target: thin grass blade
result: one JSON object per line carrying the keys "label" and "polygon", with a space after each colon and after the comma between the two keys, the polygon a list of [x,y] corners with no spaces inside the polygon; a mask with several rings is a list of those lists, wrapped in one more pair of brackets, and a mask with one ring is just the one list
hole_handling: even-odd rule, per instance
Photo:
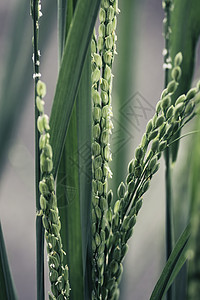
{"label": "thin grass blade", "polygon": [[17,300],[17,297],[14,284],[13,281],[10,269],[7,255],[6,250],[3,234],[2,230],[1,221],[0,224],[0,299],[3,300]]}
{"label": "thin grass blade", "polygon": [[85,290],[85,299],[88,299],[87,293],[90,293],[91,279],[91,261],[89,258],[89,264],[87,261],[87,256],[90,256],[91,252],[91,231],[90,233],[91,223],[90,217],[91,211],[92,183],[92,176],[91,133],[91,123],[92,125],[91,116],[91,59],[90,48],[89,48],[84,67],[77,98],[77,114],[78,144],[79,178],[79,190],[80,200],[81,222],[82,244],[83,273],[84,278]]}
{"label": "thin grass blade", "polygon": [[51,144],[53,148],[54,158],[54,167],[53,174],[56,175],[61,156],[62,150],[63,150],[66,133],[74,102],[77,95],[80,79],[89,44],[90,42],[100,3],[100,0],[95,1],[91,0],[79,0],[77,4],[73,20],[72,25],[68,34],[64,51],[55,94],[50,120],[51,134]]}
{"label": "thin grass blade", "polygon": [[180,270],[186,261],[187,259],[186,250],[187,252],[187,247],[190,235],[191,229],[190,225],[188,225],[184,231],[176,244],[174,249],[171,254],[156,285],[151,295],[150,300],[161,300],[163,296],[164,296],[175,279]]}
{"label": "thin grass blade", "polygon": [[58,31],[59,49],[59,63],[61,60],[65,43],[65,38],[66,34],[65,30],[66,24],[66,14],[68,1],[64,0],[58,0]]}
{"label": "thin grass blade", "polygon": [[[81,229],[80,212],[79,189],[78,152],[77,154],[77,133],[76,106],[74,106],[69,126],[66,140],[58,172],[57,181],[57,192],[58,206],[60,214],[61,225],[61,235],[63,247],[67,254],[65,258],[69,268],[71,292],[70,293],[70,299],[83,299],[83,280],[82,257]],[[77,282],[79,287],[77,289]]]}
{"label": "thin grass blade", "polygon": [[[199,134],[194,136],[193,142],[190,149],[192,152],[191,160],[190,177],[190,193],[191,205],[190,209],[191,219],[191,236],[190,249],[191,257],[189,261],[188,268],[188,280],[187,299],[190,300],[198,299],[200,294],[200,286],[199,282],[200,266],[199,262],[200,260],[200,221],[199,217],[200,199],[200,187],[199,183],[200,161],[200,138]],[[199,129],[200,127],[200,119],[197,120],[196,128]]]}

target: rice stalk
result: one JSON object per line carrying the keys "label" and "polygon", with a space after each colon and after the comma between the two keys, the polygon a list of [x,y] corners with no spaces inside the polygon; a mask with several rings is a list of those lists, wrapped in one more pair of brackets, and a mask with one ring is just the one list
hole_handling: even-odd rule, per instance
{"label": "rice stalk", "polygon": [[49,142],[50,137],[49,132],[50,128],[48,115],[44,114],[44,103],[43,98],[46,93],[46,88],[44,83],[39,80],[37,84],[37,93],[36,104],[40,114],[37,121],[37,126],[40,133],[40,138],[39,145],[41,153],[40,156],[40,167],[42,179],[39,184],[40,196],[40,202],[41,210],[37,213],[42,216],[42,220],[45,231],[45,238],[47,243],[47,247],[49,271],[49,277],[51,284],[51,288],[52,294],[49,294],[49,299],[69,299],[69,294],[70,290],[68,276],[68,267],[63,265],[63,256],[66,255],[63,249],[60,234],[61,224],[57,204],[57,199],[55,193],[55,184],[53,174],[52,176],[53,163],[52,159],[53,155],[51,146]]}
{"label": "rice stalk", "polygon": [[[168,259],[172,251],[174,243],[173,229],[172,210],[171,180],[170,163],[170,148],[167,148],[165,152],[166,172],[166,255],[167,259]],[[165,17],[163,21],[163,26],[164,28],[163,33],[165,40],[165,48],[163,52],[164,58],[165,80],[165,88],[166,88],[169,80],[169,76],[168,73],[172,66],[171,63],[170,49],[169,45],[171,32],[170,21],[170,16],[171,10],[173,10],[174,5],[172,0],[168,1],[169,0],[164,0],[162,4],[163,4],[163,8],[165,13]],[[178,71],[181,74],[180,68]],[[181,67],[176,67],[179,68]]]}
{"label": "rice stalk", "polygon": [[[127,181],[119,185],[117,193],[119,199],[113,203],[112,191],[108,193],[105,188],[106,184],[102,179],[107,179],[102,170],[102,166],[104,166],[105,153],[101,150],[102,144],[107,147],[107,163],[110,159],[110,150],[106,143],[102,140],[102,127],[103,109],[107,108],[106,116],[109,116],[109,101],[106,93],[108,89],[102,73],[101,79],[101,70],[105,70],[102,66],[104,61],[100,55],[102,50],[106,48],[105,31],[105,21],[106,15],[102,7],[99,14],[100,18],[99,34],[98,41],[94,32],[92,43],[92,78],[93,120],[94,118],[93,131],[94,140],[93,147],[93,191],[92,214],[92,227],[93,239],[92,243],[93,251],[93,283],[94,287],[92,295],[93,299],[119,299],[119,291],[118,286],[120,282],[123,270],[122,261],[128,249],[127,243],[132,235],[137,216],[142,204],[143,194],[148,190],[152,176],[159,170],[159,160],[163,151],[167,149],[172,142],[175,135],[196,113],[194,111],[195,103],[199,103],[199,83],[195,89],[191,89],[187,94],[179,97],[174,105],[171,104],[171,98],[178,86],[178,82],[181,76],[181,70],[182,54],[178,53],[175,58],[173,69],[169,52],[169,37],[170,33],[169,18],[169,12],[172,7],[172,1],[165,1],[163,4],[167,16],[164,33],[166,40],[165,60],[166,78],[168,78],[168,72],[171,67],[171,81],[166,80],[166,87],[156,108],[156,113],[153,118],[147,125],[146,132],[143,136],[141,143],[135,152],[135,160],[129,163]],[[102,1],[103,4],[109,5],[108,1]],[[99,92],[99,87],[101,87],[101,98]],[[110,121],[108,126],[107,131],[110,127]],[[104,153],[104,156],[102,160],[102,153]],[[109,134],[106,140],[108,141]]]}
{"label": "rice stalk", "polygon": [[[174,233],[173,216],[172,201],[171,178],[171,173],[170,152],[170,148],[165,149],[165,163],[166,167],[165,176],[166,203],[166,259],[167,261],[174,247]],[[171,12],[174,8],[174,4],[172,0],[163,0],[162,3],[163,9],[165,13],[165,17],[163,21],[163,34],[165,41],[165,48],[163,52],[164,58],[165,80],[165,88],[167,87],[169,79],[169,71],[172,67],[171,62],[172,60],[170,54],[170,46],[171,24]],[[173,295],[173,291],[171,287],[166,295],[168,300],[172,299]],[[180,69],[179,71],[180,75],[181,73]]]}
{"label": "rice stalk", "polygon": [[[200,83],[198,83],[196,88],[191,89],[186,95],[181,95],[177,100],[175,105],[171,105],[171,97],[178,87],[178,81],[180,78],[180,66],[182,59],[181,53],[178,53],[174,61],[174,66],[171,72],[173,80],[169,82],[166,88],[162,93],[161,98],[156,107],[156,112],[154,116],[148,123],[140,144],[135,151],[135,158],[129,163],[128,170],[128,175],[126,179],[126,183],[121,183],[118,188],[118,198],[113,207],[109,216],[109,220],[111,225],[111,234],[106,242],[108,250],[106,260],[106,267],[104,271],[105,277],[104,286],[107,291],[107,299],[118,299],[117,292],[123,270],[122,263],[124,257],[128,249],[127,243],[133,232],[133,228],[136,223],[136,218],[142,206],[143,196],[149,188],[152,177],[159,170],[159,160],[163,151],[171,144],[176,133],[199,112],[195,108],[200,100]],[[112,298],[114,294],[116,298]]]}
{"label": "rice stalk", "polygon": [[[175,140],[176,135],[186,123],[190,121],[198,112],[196,106],[200,101],[200,83],[185,95],[181,95],[173,106],[171,99],[177,89],[181,73],[182,54],[178,53],[174,60],[171,75],[172,80],[166,82],[166,86],[156,107],[156,112],[154,116],[148,123],[140,144],[135,151],[135,157],[129,164],[126,182],[119,185],[117,192],[118,200],[113,199],[112,191],[108,192],[108,179],[112,174],[109,167],[111,155],[109,140],[112,129],[112,123],[111,119],[112,113],[111,101],[112,81],[112,65],[114,60],[116,35],[116,15],[118,11],[117,0],[102,0],[99,15],[100,22],[98,36],[94,32],[91,44],[92,61],[91,66],[92,71],[91,78],[92,83],[93,117],[92,168],[93,173],[92,224],[92,278],[93,282],[92,293],[92,299],[106,299],[117,300],[119,296],[119,285],[123,270],[122,262],[128,250],[127,242],[132,235],[137,216],[142,205],[143,197],[149,187],[152,178],[159,168],[159,160],[163,151],[166,151]],[[32,1],[32,12],[34,24],[34,40],[35,92],[37,124],[38,133],[37,140],[39,147],[37,151],[37,182],[39,186],[37,190],[37,217],[43,224],[47,246],[49,274],[51,285],[51,293],[48,299],[70,299],[70,289],[68,275],[68,267],[64,265],[63,260],[64,254],[60,232],[61,226],[55,192],[55,182],[53,174],[53,155],[50,143],[50,129],[48,116],[44,112],[44,103],[43,99],[46,93],[46,88],[44,83],[40,81],[39,64],[38,37],[40,10],[40,1]],[[164,64],[171,64],[169,53],[167,51]],[[171,1],[164,1],[165,5],[164,9],[169,9]],[[166,39],[168,41],[169,27],[167,22]]]}
{"label": "rice stalk", "polygon": [[[53,158],[52,148],[49,142],[50,137],[49,130],[50,132],[49,120],[48,116],[44,113],[44,103],[43,99],[46,94],[46,87],[44,83],[38,79],[42,76],[39,71],[40,60],[39,59],[40,54],[38,48],[39,19],[42,15],[41,10],[41,5],[40,1],[33,1],[31,7],[31,12],[33,17],[34,35],[33,41],[34,43],[34,54],[33,58],[34,62],[35,70],[33,77],[35,80],[35,97],[36,105],[37,127],[37,141],[39,141],[40,156],[37,148],[37,172],[41,175],[36,177],[36,185],[40,179],[39,186],[40,199],[39,205],[37,202],[37,217],[42,217],[42,223],[45,230],[45,236],[47,244],[48,261],[49,269],[49,277],[51,284],[51,293],[49,293],[49,299],[69,299],[69,295],[70,289],[68,277],[68,266],[63,264],[63,256],[66,255],[62,248],[62,243],[60,235],[61,224],[57,204],[57,199],[55,193],[55,182],[52,174],[53,166],[52,156]],[[38,295],[38,297],[44,297],[44,289],[43,291],[43,295]],[[37,198],[39,195],[37,191]]]}
{"label": "rice stalk", "polygon": [[112,175],[111,171],[108,164],[111,159],[111,154],[110,150],[109,137],[113,127],[111,119],[112,113],[111,101],[112,83],[112,67],[115,51],[116,31],[116,15],[118,12],[118,1],[113,1],[103,0],[100,7],[99,18],[100,24],[99,26],[98,39],[94,31],[91,44],[92,64],[92,72],[91,76],[92,84],[93,116],[93,130],[92,159],[93,178],[92,217],[92,233],[93,237],[92,242],[93,259],[92,264],[92,274],[93,284],[92,299],[106,299],[106,290],[102,291],[102,287],[104,283],[105,251],[105,243],[107,238],[106,233],[106,226],[107,221],[106,214],[109,205],[107,200],[108,186],[108,180]]}
{"label": "rice stalk", "polygon": [[[44,287],[44,228],[43,228],[41,216],[37,215],[36,218],[36,244],[37,276],[37,299],[39,300],[44,298],[44,292],[45,294]],[[32,0],[30,9],[33,21],[33,32],[34,30],[33,39],[33,55],[34,75],[33,75],[35,86],[35,102],[36,104],[37,92],[37,85],[40,75],[39,69],[40,63],[40,52],[38,48],[39,30],[39,19],[41,16],[41,5],[38,0]],[[40,201],[39,182],[41,178],[40,168],[39,151],[39,133],[37,129],[37,120],[39,116],[39,112],[35,104],[35,178],[36,200],[36,210],[39,211],[40,209]]]}

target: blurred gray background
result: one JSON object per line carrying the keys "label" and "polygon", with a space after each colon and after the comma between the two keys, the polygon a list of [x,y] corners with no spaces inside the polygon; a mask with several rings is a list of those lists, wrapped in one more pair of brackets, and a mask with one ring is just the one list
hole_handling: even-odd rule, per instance
{"label": "blurred gray background", "polygon": [[[19,299],[24,300],[31,300],[36,299],[36,273],[35,264],[36,260],[35,241],[35,220],[34,163],[34,106],[32,73],[22,75],[19,72],[20,80],[26,84],[28,80],[31,87],[27,95],[25,104],[18,99],[18,104],[20,108],[20,120],[15,127],[15,131],[12,136],[12,142],[6,154],[5,165],[1,178],[0,187],[0,215],[9,259]],[[118,116],[121,114],[129,120],[129,127],[125,129],[127,138],[121,146],[128,148],[127,162],[133,158],[134,150],[140,141],[147,122],[153,115],[155,105],[159,99],[163,86],[164,79],[162,51],[164,47],[164,43],[162,35],[162,27],[163,13],[160,1],[152,0],[150,1],[142,1],[135,6],[133,14],[134,18],[134,29],[127,26],[127,31],[135,32],[130,42],[133,58],[131,66],[134,77],[131,80],[130,88],[125,99],[123,108],[119,110],[115,107],[115,97],[117,97],[117,83],[120,77],[119,73],[115,72],[113,98],[114,126]],[[129,251],[125,263],[125,269],[122,284],[121,299],[148,300],[164,264],[165,256],[164,242],[165,238],[165,215],[164,164],[162,159],[160,170],[153,180],[150,189],[144,198],[144,203],[139,215],[132,239],[129,244]],[[42,79],[47,85],[46,109],[49,114],[55,89],[58,67],[56,12],[54,12],[49,24],[45,24],[49,38],[46,43],[46,47],[42,49],[41,64]],[[22,0],[1,0],[0,5],[0,78],[1,88],[3,88],[6,67],[11,38],[11,33],[13,25],[13,17]],[[187,149],[188,137],[187,141],[183,140],[181,144],[181,151],[174,177],[179,178],[181,161],[187,160],[187,152],[182,150]],[[24,37],[28,49],[31,45],[32,31],[31,27],[32,21],[27,9],[26,31]],[[128,114],[127,107],[134,107],[135,115]],[[124,13],[119,2],[121,12],[118,18],[119,26]],[[118,43],[124,38],[118,33]],[[56,10],[56,3],[52,1],[53,10]],[[114,129],[113,136],[117,139],[119,138]],[[120,57],[120,52],[115,59],[116,64]],[[43,10],[43,19],[48,12]],[[113,163],[117,157],[114,152]],[[30,57],[30,67],[32,62]],[[196,78],[200,75],[196,73]]]}

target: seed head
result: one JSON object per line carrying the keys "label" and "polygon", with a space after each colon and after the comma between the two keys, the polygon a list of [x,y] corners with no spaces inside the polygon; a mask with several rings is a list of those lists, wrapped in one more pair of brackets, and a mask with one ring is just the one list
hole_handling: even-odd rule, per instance
{"label": "seed head", "polygon": [[178,86],[178,83],[174,80],[172,81],[170,81],[167,86],[167,90],[169,94],[173,94],[176,90]]}
{"label": "seed head", "polygon": [[186,99],[189,100],[193,98],[194,98],[195,94],[196,96],[197,90],[196,88],[191,88],[193,89],[190,89],[186,95]]}
{"label": "seed head", "polygon": [[181,76],[181,72],[182,74],[181,69],[179,66],[176,66],[176,67],[172,69],[172,74],[171,72],[172,80],[173,78],[176,82],[179,81],[179,80]]}
{"label": "seed head", "polygon": [[157,150],[159,145],[159,139],[157,138],[153,140],[152,144],[151,149],[153,152],[154,154]]}
{"label": "seed head", "polygon": [[174,65],[176,66],[180,66],[182,62],[183,58],[181,51],[180,53],[179,51],[178,55],[177,53],[174,59]]}
{"label": "seed head", "polygon": [[118,188],[117,193],[119,198],[123,198],[126,190],[125,184],[122,182],[121,182]]}
{"label": "seed head", "polygon": [[37,82],[37,92],[38,96],[41,96],[39,97],[44,98],[46,94],[46,87],[45,83],[40,80]]}

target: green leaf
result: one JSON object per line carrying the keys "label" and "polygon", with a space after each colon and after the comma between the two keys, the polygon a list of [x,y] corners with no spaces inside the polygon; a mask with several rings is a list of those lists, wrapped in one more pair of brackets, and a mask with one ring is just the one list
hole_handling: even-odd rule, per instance
{"label": "green leaf", "polygon": [[11,274],[8,261],[5,245],[2,229],[1,225],[1,221],[0,223],[0,299],[5,300],[13,300],[17,299],[17,297]]}
{"label": "green leaf", "polygon": [[127,139],[129,132],[133,132],[133,125],[131,128],[130,120],[124,113],[124,108],[130,100],[130,105],[134,105],[134,97],[132,97],[135,92],[134,89],[134,75],[135,70],[134,66],[135,58],[135,47],[138,35],[136,33],[137,20],[136,11],[138,15],[138,4],[136,0],[127,0],[125,1],[121,1],[120,6],[120,13],[117,17],[117,33],[118,37],[117,44],[117,52],[118,54],[114,62],[114,73],[113,98],[112,103],[114,116],[118,115],[117,119],[113,118],[114,129],[111,138],[111,149],[113,154],[113,158],[111,164],[111,169],[113,173],[113,178],[109,183],[114,193],[115,194],[120,183],[126,176],[127,166],[130,160],[128,154],[129,153]]}
{"label": "green leaf", "polygon": [[53,174],[56,175],[62,152],[64,145],[65,138],[74,102],[77,95],[81,75],[87,51],[91,38],[100,3],[100,0],[79,0],[77,4],[72,24],[68,33],[61,66],[58,79],[55,96],[52,109],[50,121],[51,133],[51,144],[53,148],[54,158],[54,165]]}
{"label": "green leaf", "polygon": [[186,250],[187,252],[187,247],[190,235],[190,224],[189,224],[184,231],[176,244],[174,249],[171,254],[155,287],[151,295],[150,300],[161,300],[173,282],[183,265],[186,261],[187,259]]}
{"label": "green leaf", "polygon": [[58,30],[59,50],[59,62],[61,62],[62,57],[66,40],[67,35],[69,31],[70,25],[71,24],[74,13],[75,8],[76,6],[77,0],[67,0],[69,1],[63,0],[58,0]]}
{"label": "green leaf", "polygon": [[[67,250],[66,262],[69,266],[70,282],[71,290],[70,299],[84,299],[84,287],[87,292],[89,291],[88,284],[85,279],[86,265],[86,258],[88,243],[88,238],[91,195],[91,132],[91,86],[90,79],[91,65],[90,50],[84,65],[77,97],[72,113],[69,124],[65,143],[60,165],[58,169],[57,184],[57,195],[62,227],[61,228],[61,235],[64,248]],[[69,33],[69,29],[73,18],[73,14],[76,6],[76,0],[70,0],[67,2],[66,17],[66,21],[63,13],[59,14],[60,21],[59,32],[59,47],[61,51],[60,55],[62,55],[62,39],[66,39]],[[77,281],[80,287],[77,290]]]}
{"label": "green leaf", "polygon": [[[75,105],[71,116],[65,144],[57,177],[57,192],[58,204],[62,226],[61,229],[61,235],[64,249],[67,251],[66,261],[69,267],[71,291],[70,299],[83,299],[84,287],[86,268],[86,259],[88,243],[88,234],[90,226],[91,186],[91,110],[90,75],[90,55],[88,54],[85,64]],[[77,282],[79,282],[79,288],[77,289]],[[88,291],[87,286],[85,290]]]}
{"label": "green leaf", "polygon": [[65,29],[66,23],[66,19],[67,3],[72,2],[70,1],[62,0],[58,0],[58,31],[59,49],[59,63],[61,60],[65,43],[65,36],[66,34]]}
{"label": "green leaf", "polygon": [[[64,250],[67,252],[66,258],[64,262],[68,264],[69,267],[70,283],[71,290],[70,295],[70,299],[83,299],[83,280],[82,257],[82,245],[80,213],[79,188],[79,170],[78,155],[77,146],[78,148],[77,132],[76,105],[74,107],[69,126],[66,140],[58,172],[57,181],[57,193],[58,205],[61,222],[61,236]],[[79,287],[77,289],[77,281]]]}
{"label": "green leaf", "polygon": [[79,166],[79,185],[80,203],[81,219],[82,241],[83,274],[84,275],[85,291],[85,299],[88,299],[87,293],[90,293],[91,279],[91,258],[87,263],[87,256],[90,256],[91,252],[91,231],[90,233],[91,225],[90,218],[91,208],[92,186],[92,174],[91,133],[91,126],[92,122],[91,117],[91,59],[90,48],[89,48],[82,76],[77,99],[77,113],[78,135],[78,144]]}
{"label": "green leaf", "polygon": [[[200,32],[200,17],[199,19],[200,11],[200,4],[199,0],[189,0],[191,1],[183,0],[176,0],[171,16],[171,28],[172,32],[170,40],[170,48],[172,60],[178,52],[181,51],[183,55],[183,61],[181,66],[182,74],[178,89],[177,90],[172,99],[173,104],[175,102],[178,96],[188,91],[190,87],[192,79],[195,60],[195,51],[198,39]],[[171,147],[172,151],[172,158],[174,162],[176,160],[179,142],[175,142]]]}
{"label": "green leaf", "polygon": [[[81,228],[79,186],[79,171],[78,148],[77,115],[76,101],[73,107],[66,138],[64,148],[62,153],[61,162],[58,168],[57,183],[57,191],[58,206],[60,215],[61,227],[61,236],[64,250],[66,251],[66,255],[64,259],[64,264],[67,264],[69,268],[69,279],[71,291],[70,294],[70,299],[83,299],[84,297],[83,265],[82,264],[82,243]],[[62,10],[58,17],[59,31],[59,40],[60,58],[63,54],[63,43],[64,45],[69,32],[69,28],[73,18],[74,11],[73,0],[68,0],[65,10]],[[77,290],[77,281],[79,283],[79,287]]]}
{"label": "green leaf", "polygon": [[[190,202],[191,208],[190,206],[191,230],[191,237],[190,248],[191,258],[188,265],[188,287],[187,291],[188,291],[187,299],[189,300],[198,299],[200,294],[199,273],[200,275],[200,220],[199,216],[200,210],[200,187],[199,183],[200,161],[200,135],[196,134],[194,137],[189,150],[193,152],[191,157],[189,179],[190,177]],[[198,117],[196,124],[197,131],[200,127],[200,120]]]}

